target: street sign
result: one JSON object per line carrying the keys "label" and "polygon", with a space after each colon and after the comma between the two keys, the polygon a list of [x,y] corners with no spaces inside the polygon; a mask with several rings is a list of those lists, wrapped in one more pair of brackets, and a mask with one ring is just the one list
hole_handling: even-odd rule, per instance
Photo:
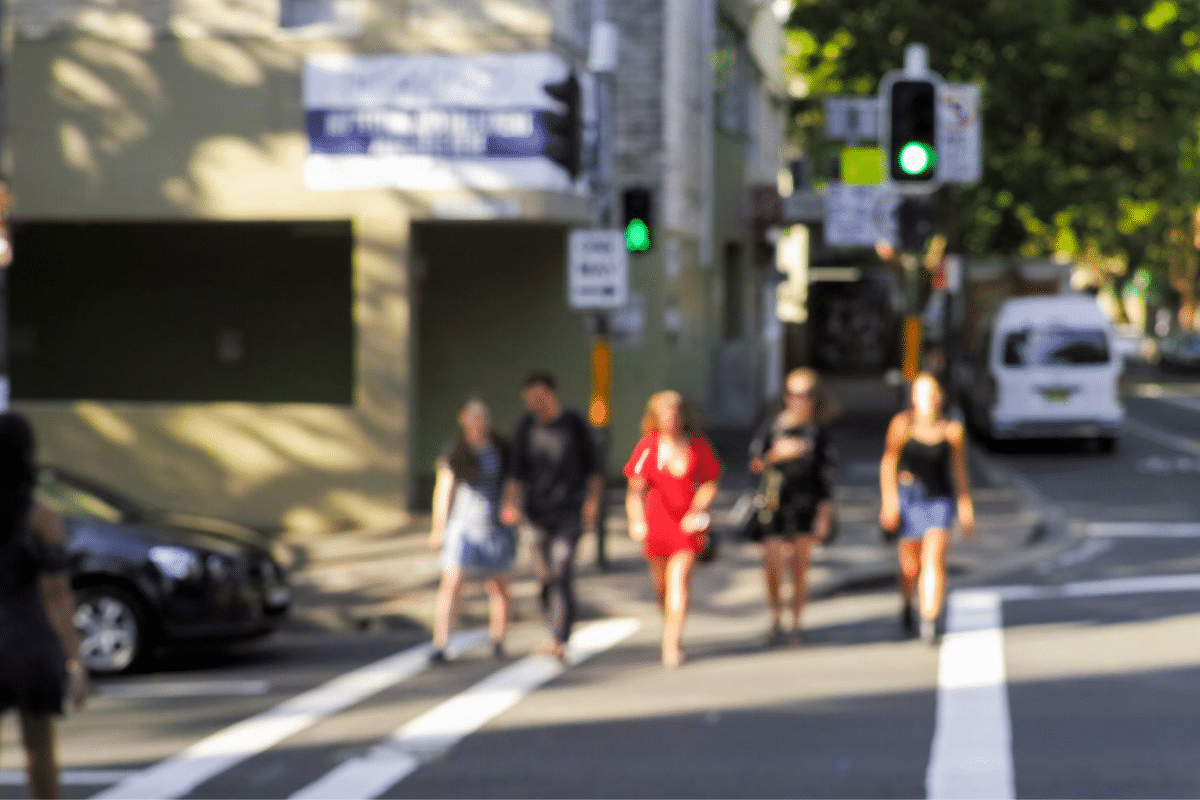
{"label": "street sign", "polygon": [[879,127],[878,118],[880,104],[877,97],[829,97],[824,99],[825,120],[826,124],[825,131],[826,137],[834,140],[857,141],[877,139]]}
{"label": "street sign", "polygon": [[824,230],[825,244],[833,246],[873,246],[880,241],[895,243],[897,235],[896,211],[900,201],[900,194],[889,186],[855,185],[832,183],[827,188],[824,201]]}
{"label": "street sign", "polygon": [[583,229],[570,231],[568,245],[568,303],[571,308],[581,310],[620,309],[628,303],[628,256],[624,231],[607,229]]}
{"label": "street sign", "polygon": [[939,156],[937,175],[940,181],[948,183],[977,183],[982,177],[982,105],[980,88],[974,84],[949,83],[941,85],[937,100],[937,137]]}

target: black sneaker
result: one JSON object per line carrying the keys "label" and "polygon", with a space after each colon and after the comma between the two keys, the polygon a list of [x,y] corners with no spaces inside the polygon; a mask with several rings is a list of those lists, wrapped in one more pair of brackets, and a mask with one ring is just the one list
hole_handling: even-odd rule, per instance
{"label": "black sneaker", "polygon": [[449,661],[445,651],[439,648],[432,649],[429,659],[430,663],[436,665],[445,664]]}
{"label": "black sneaker", "polygon": [[912,637],[916,632],[916,621],[913,606],[907,602],[903,604],[901,612],[901,626],[904,633]]}
{"label": "black sneaker", "polygon": [[492,657],[496,660],[504,660],[506,657],[506,650],[504,644],[501,642],[492,642]]}

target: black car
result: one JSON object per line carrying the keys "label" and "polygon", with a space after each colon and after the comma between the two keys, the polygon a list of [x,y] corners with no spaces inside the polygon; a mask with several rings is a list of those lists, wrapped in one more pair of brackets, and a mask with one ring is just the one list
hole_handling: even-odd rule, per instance
{"label": "black car", "polygon": [[284,571],[272,553],[270,541],[262,534],[244,526],[222,520],[151,509],[89,479],[58,467],[46,466],[40,469],[36,498],[63,516],[67,528],[71,578],[76,598],[75,624],[81,638],[82,658],[93,673],[110,674],[126,671],[161,646],[193,642],[246,640],[269,634],[285,619],[293,597]]}

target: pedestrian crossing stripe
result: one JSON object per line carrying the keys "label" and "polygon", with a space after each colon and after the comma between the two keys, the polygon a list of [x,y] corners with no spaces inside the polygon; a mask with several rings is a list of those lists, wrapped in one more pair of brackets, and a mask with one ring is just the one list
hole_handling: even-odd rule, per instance
{"label": "pedestrian crossing stripe", "polygon": [[[135,770],[123,769],[65,769],[60,771],[59,778],[60,785],[67,786],[104,786],[116,783],[134,774]],[[27,783],[27,773],[23,770],[0,770],[0,786],[15,786],[24,787]]]}
{"label": "pedestrian crossing stripe", "polygon": [[1200,523],[1192,522],[1088,522],[1083,525],[1087,536],[1111,538],[1200,538]]}
{"label": "pedestrian crossing stripe", "polygon": [[[365,756],[347,761],[314,782],[292,794],[291,798],[340,798],[344,800],[366,800],[377,797],[412,774],[422,762],[440,755],[494,718],[518,703],[532,691],[561,674],[566,667],[558,659],[544,655],[530,656],[488,676],[470,688],[400,727]],[[614,646],[634,633],[641,625],[636,619],[628,618],[598,622],[581,629],[571,636],[565,659],[568,664],[578,664]]]}
{"label": "pedestrian crossing stripe", "polygon": [[[433,647],[427,642],[334,678],[326,683],[209,736],[175,755],[142,770],[88,770],[64,771],[64,785],[110,786],[93,798],[159,798],[173,800],[184,797],[209,780],[327,718],[426,670]],[[549,656],[530,656],[500,670],[400,728],[363,758],[347,762],[293,796],[356,798],[376,797],[416,769],[423,757],[443,752],[570,666],[584,662],[632,635],[641,625],[636,619],[623,618],[582,625],[571,637],[563,662]],[[487,641],[483,630],[453,633],[447,651],[451,657]],[[335,787],[329,794],[322,787]]]}
{"label": "pedestrian crossing stripe", "polygon": [[[431,645],[426,642],[348,673],[205,738],[176,755],[124,779],[94,797],[119,799],[156,798],[170,800],[183,797],[204,782],[326,718],[418,674],[428,667]],[[463,631],[452,635],[448,648],[452,653],[465,650],[484,642],[487,635],[481,631]]]}

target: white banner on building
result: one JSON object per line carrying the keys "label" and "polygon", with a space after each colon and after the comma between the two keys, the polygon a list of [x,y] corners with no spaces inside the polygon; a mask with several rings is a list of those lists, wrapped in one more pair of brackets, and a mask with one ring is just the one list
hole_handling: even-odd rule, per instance
{"label": "white banner on building", "polygon": [[304,182],[309,189],[332,190],[390,187],[418,190],[527,188],[570,192],[573,183],[565,170],[541,154],[547,135],[547,115],[560,110],[542,87],[566,78],[569,68],[562,58],[549,52],[475,56],[323,55],[309,57],[304,65],[303,98],[310,152],[304,168]]}
{"label": "white banner on building", "polygon": [[895,213],[900,201],[899,193],[883,185],[856,185],[831,183],[827,188],[824,198],[824,237],[826,245],[837,246],[873,246],[880,241],[895,242],[897,234]]}

